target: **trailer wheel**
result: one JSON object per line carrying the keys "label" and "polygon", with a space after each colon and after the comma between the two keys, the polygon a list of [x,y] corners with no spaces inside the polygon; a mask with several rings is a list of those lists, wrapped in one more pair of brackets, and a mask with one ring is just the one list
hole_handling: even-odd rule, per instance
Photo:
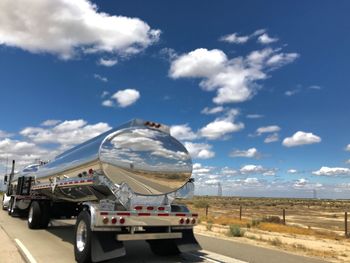
{"label": "trailer wheel", "polygon": [[75,258],[78,263],[86,263],[91,262],[91,231],[90,226],[91,222],[91,218],[90,214],[86,211],[82,211],[79,215],[76,222],[75,231],[75,237],[74,250]]}
{"label": "trailer wheel", "polygon": [[50,207],[48,202],[41,202],[40,206],[41,210],[41,218],[40,227],[44,229],[46,229],[47,228],[50,221]]}
{"label": "trailer wheel", "polygon": [[7,208],[8,212],[8,215],[12,216],[12,215],[14,211],[13,205],[14,203],[14,199],[12,196],[11,198],[8,205],[8,210]]}
{"label": "trailer wheel", "polygon": [[28,227],[31,229],[40,229],[42,226],[42,215],[43,217],[42,209],[38,201],[33,201],[30,206],[29,211],[28,218],[27,223],[28,221]]}
{"label": "trailer wheel", "polygon": [[175,240],[171,239],[164,239],[160,240],[149,240],[148,242],[153,253],[160,256],[170,256],[177,255],[181,253],[178,248],[175,242]]}

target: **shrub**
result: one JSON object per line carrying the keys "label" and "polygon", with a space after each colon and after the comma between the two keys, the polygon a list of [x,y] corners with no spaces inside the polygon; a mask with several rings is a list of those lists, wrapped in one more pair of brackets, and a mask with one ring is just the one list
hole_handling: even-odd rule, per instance
{"label": "shrub", "polygon": [[270,240],[270,243],[275,246],[281,246],[282,245],[282,241],[278,238],[274,238],[273,240]]}
{"label": "shrub", "polygon": [[240,228],[240,226],[236,225],[230,225],[229,227],[228,236],[236,237],[240,237],[244,236],[245,231]]}
{"label": "shrub", "polygon": [[212,230],[212,225],[214,224],[210,223],[207,223],[206,228],[209,232],[210,231]]}
{"label": "shrub", "polygon": [[258,219],[252,219],[251,226],[254,227],[258,226],[259,225],[261,221]]}
{"label": "shrub", "polygon": [[265,222],[279,224],[283,224],[283,220],[278,216],[269,216],[267,217],[263,217],[261,220],[261,222]]}
{"label": "shrub", "polygon": [[209,207],[209,205],[208,201],[204,200],[196,200],[194,203],[194,207],[199,208],[204,208]]}

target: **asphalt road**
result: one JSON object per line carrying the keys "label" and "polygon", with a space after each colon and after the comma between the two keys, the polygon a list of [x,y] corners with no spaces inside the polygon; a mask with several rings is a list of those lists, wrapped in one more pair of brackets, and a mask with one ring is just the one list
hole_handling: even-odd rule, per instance
{"label": "asphalt road", "polygon": [[[196,237],[204,250],[199,252],[191,253],[186,253],[179,256],[166,258],[153,255],[149,248],[147,243],[143,241],[131,241],[125,242],[126,252],[126,256],[117,259],[109,262],[133,262],[138,263],[165,262],[219,262],[242,263],[248,262],[255,263],[326,263],[323,261],[294,255],[278,251],[215,238],[198,235]],[[49,262],[54,263],[67,263],[74,262],[73,244],[74,236],[74,226],[72,221],[56,221],[52,222],[52,226],[45,230],[32,230],[28,229],[26,220],[8,216],[6,212],[1,210],[0,213],[0,225],[12,239],[23,244],[35,260],[39,263]]]}

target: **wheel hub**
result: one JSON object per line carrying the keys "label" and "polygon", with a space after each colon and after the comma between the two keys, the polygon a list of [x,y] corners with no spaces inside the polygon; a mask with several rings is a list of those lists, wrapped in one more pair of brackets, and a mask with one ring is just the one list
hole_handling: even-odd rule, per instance
{"label": "wheel hub", "polygon": [[81,252],[85,249],[87,237],[87,227],[84,221],[82,221],[84,220],[80,221],[77,228],[76,237],[76,246],[79,252]]}

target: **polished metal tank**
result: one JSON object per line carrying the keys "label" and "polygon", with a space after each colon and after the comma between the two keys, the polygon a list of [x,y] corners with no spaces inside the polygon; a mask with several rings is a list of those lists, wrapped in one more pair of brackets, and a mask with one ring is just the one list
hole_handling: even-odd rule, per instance
{"label": "polished metal tank", "polygon": [[170,135],[168,127],[160,124],[135,119],[119,127],[110,130],[71,149],[58,156],[51,162],[41,167],[35,172],[27,174],[34,176],[39,183],[50,182],[57,179],[59,180],[86,176],[81,172],[91,170],[98,171],[116,185],[126,185],[136,194],[149,196],[162,195],[176,191],[187,183],[191,177],[192,169],[192,162],[189,154],[185,147],[178,141]]}

